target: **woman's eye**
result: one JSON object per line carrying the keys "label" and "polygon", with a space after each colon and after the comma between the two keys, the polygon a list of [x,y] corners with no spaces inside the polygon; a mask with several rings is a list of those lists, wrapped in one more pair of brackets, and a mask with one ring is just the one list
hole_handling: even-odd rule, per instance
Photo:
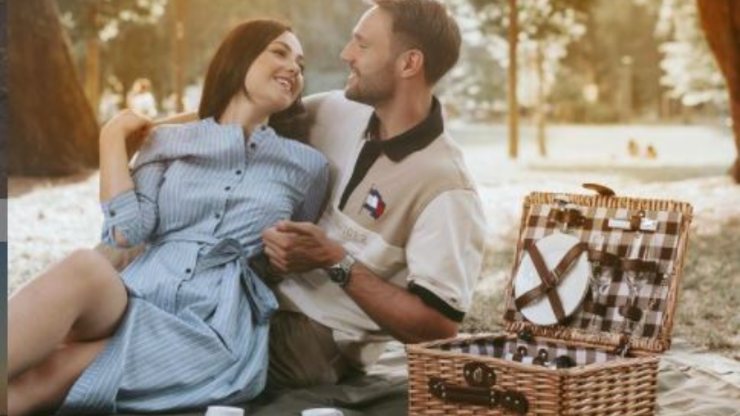
{"label": "woman's eye", "polygon": [[273,52],[274,53],[279,56],[284,57],[285,57],[287,53],[284,50],[280,49],[274,49]]}

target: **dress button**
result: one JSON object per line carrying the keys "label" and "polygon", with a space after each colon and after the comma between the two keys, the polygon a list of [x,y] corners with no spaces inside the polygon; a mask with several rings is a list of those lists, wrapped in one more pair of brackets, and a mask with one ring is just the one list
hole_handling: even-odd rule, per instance
{"label": "dress button", "polygon": [[230,186],[226,186],[224,189],[226,190],[224,191],[230,191],[231,189],[231,187]]}
{"label": "dress button", "polygon": [[242,170],[236,170],[236,175],[240,175],[242,174]]}
{"label": "dress button", "polygon": [[215,215],[214,215],[216,219],[218,219],[222,216],[221,215],[220,213],[215,213]]}
{"label": "dress button", "polygon": [[256,143],[252,142],[251,142],[249,146],[250,146],[251,149],[255,149],[256,147]]}
{"label": "dress button", "polygon": [[191,268],[187,268],[185,271],[185,273],[190,274],[191,272]]}
{"label": "dress button", "polygon": [[109,212],[111,217],[115,217],[116,213],[114,210],[110,210]]}

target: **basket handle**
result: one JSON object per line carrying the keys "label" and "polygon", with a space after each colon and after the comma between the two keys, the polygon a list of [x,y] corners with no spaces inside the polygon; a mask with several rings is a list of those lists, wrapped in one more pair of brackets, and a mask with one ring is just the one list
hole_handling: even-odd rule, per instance
{"label": "basket handle", "polygon": [[583,183],[582,186],[586,189],[591,190],[597,192],[600,196],[611,197],[616,195],[615,191],[608,187],[600,184],[594,183]]}
{"label": "basket handle", "polygon": [[431,377],[428,384],[429,393],[433,396],[447,403],[454,403],[493,408],[500,406],[509,411],[519,415],[525,415],[529,409],[528,401],[523,394],[512,390],[501,390],[490,387],[468,387],[455,385],[437,377]]}

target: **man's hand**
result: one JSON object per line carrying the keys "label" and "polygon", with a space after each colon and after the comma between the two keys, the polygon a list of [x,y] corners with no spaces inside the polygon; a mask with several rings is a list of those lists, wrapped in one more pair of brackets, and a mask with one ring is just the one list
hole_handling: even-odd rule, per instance
{"label": "man's hand", "polygon": [[345,255],[345,251],[341,245],[329,239],[321,228],[310,222],[279,221],[276,226],[266,229],[262,234],[265,247],[265,252],[269,258],[271,266],[277,271],[282,273],[293,272],[302,272],[317,268],[330,266],[339,262]]}

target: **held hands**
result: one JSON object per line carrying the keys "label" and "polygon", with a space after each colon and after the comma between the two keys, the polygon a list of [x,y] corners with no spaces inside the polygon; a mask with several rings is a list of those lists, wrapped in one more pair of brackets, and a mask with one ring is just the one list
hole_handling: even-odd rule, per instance
{"label": "held hands", "polygon": [[329,239],[321,228],[310,222],[279,221],[276,225],[265,230],[262,235],[265,246],[265,252],[270,260],[270,265],[277,271],[282,273],[291,272],[302,272],[317,268],[331,266],[339,262],[344,257],[345,252],[341,245]]}

